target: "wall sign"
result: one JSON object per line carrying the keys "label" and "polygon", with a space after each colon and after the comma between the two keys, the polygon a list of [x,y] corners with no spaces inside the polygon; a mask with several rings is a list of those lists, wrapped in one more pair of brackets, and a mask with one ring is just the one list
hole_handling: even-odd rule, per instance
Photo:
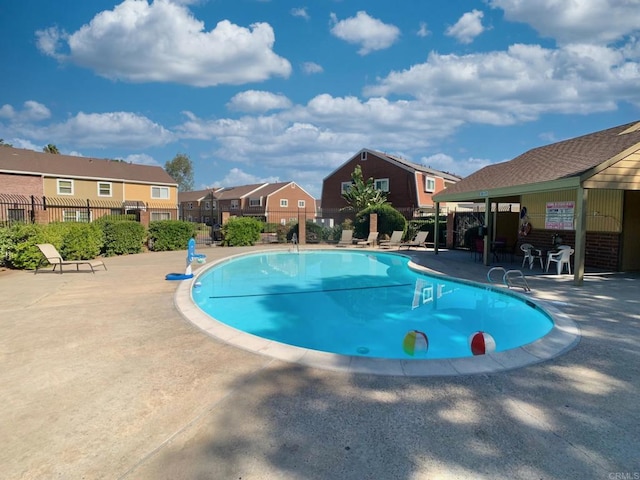
{"label": "wall sign", "polygon": [[546,202],[545,229],[560,230],[574,230],[574,224],[575,202],[570,201],[568,202]]}

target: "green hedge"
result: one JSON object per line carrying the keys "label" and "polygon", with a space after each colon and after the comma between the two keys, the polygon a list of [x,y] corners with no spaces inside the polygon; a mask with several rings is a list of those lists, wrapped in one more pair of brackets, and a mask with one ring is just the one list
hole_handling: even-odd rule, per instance
{"label": "green hedge", "polygon": [[149,241],[149,248],[154,251],[166,251],[185,250],[188,246],[188,241],[196,235],[196,224],[189,222],[177,220],[164,220],[162,221],[155,221],[150,223],[148,235]]}
{"label": "green hedge", "polygon": [[354,233],[357,238],[367,238],[369,232],[370,218],[370,214],[377,213],[377,232],[382,235],[391,235],[392,231],[400,230],[405,231],[407,224],[405,217],[397,210],[388,204],[382,204],[369,207],[359,212],[356,217],[356,221],[354,225]]}
{"label": "green hedge", "polygon": [[146,231],[143,225],[135,221],[120,220],[105,220],[102,224],[102,229],[104,237],[104,247],[103,252],[105,256],[109,256],[139,253],[143,251],[143,246],[146,235]]}
{"label": "green hedge", "polygon": [[232,217],[222,226],[222,230],[224,237],[224,244],[228,246],[250,246],[255,244],[260,238],[260,233],[263,229],[263,223],[252,217]]}

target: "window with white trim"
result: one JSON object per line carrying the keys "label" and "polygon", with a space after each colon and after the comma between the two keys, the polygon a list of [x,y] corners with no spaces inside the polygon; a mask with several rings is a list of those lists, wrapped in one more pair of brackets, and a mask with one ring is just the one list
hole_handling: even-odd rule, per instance
{"label": "window with white trim", "polygon": [[74,184],[73,180],[67,179],[57,179],[57,195],[74,195]]}
{"label": "window with white trim", "polygon": [[389,192],[389,180],[390,179],[387,178],[383,179],[376,179],[374,183],[375,189],[378,190],[385,192]]}
{"label": "window with white trim", "polygon": [[352,182],[350,181],[348,182],[341,182],[341,194],[345,194],[346,193],[350,190],[352,186]]}
{"label": "window with white trim", "polygon": [[112,195],[112,183],[110,182],[98,182],[97,185],[98,192],[98,196],[103,197],[111,197]]}
{"label": "window with white trim", "polygon": [[172,215],[168,212],[151,212],[150,219],[151,221],[155,221],[170,220]]}
{"label": "window with white trim", "polygon": [[366,161],[367,159],[367,153],[368,152],[364,151],[362,152],[361,153],[361,160]]}
{"label": "window with white trim", "polygon": [[298,200],[298,208],[305,208],[305,200]]}
{"label": "window with white trim", "polygon": [[192,210],[193,208],[193,202],[188,202],[187,204],[187,208],[188,210]]}
{"label": "window with white trim", "polygon": [[258,197],[260,198],[250,198],[249,202],[249,206],[252,207],[258,207],[262,206],[262,197]]}
{"label": "window with white trim", "polygon": [[70,222],[89,223],[89,213],[85,208],[80,210],[63,210],[63,222]]}
{"label": "window with white trim", "polygon": [[151,198],[156,199],[169,199],[169,187],[157,186],[152,186],[151,189]]}
{"label": "window with white trim", "polygon": [[280,199],[280,207],[288,207],[288,199]]}
{"label": "window with white trim", "polygon": [[205,204],[205,210],[210,210],[211,208],[211,203],[210,201],[206,201]]}
{"label": "window with white trim", "polygon": [[427,192],[434,192],[435,190],[436,183],[435,178],[431,177],[424,177],[424,191]]}
{"label": "window with white trim", "polygon": [[230,201],[230,209],[232,210],[236,210],[240,208],[240,204],[239,200],[235,199]]}

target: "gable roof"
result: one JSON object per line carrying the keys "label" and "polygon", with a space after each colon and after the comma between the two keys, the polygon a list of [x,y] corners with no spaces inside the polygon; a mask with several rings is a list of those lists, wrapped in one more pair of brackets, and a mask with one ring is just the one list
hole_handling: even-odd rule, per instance
{"label": "gable roof", "polygon": [[83,179],[93,179],[119,181],[127,181],[139,183],[171,185],[177,187],[177,183],[162,167],[127,163],[122,161],[37,152],[36,151],[2,146],[0,150],[0,172],[7,173]]}
{"label": "gable roof", "polygon": [[640,151],[640,122],[630,123],[533,149],[509,161],[487,166],[456,183],[434,196],[437,202],[469,200],[494,196],[506,196],[512,194],[555,189],[575,187],[582,181],[597,173],[600,166],[619,160],[635,151]]}
{"label": "gable roof", "polygon": [[335,170],[328,175],[325,179],[330,177],[343,167],[346,164],[361,157],[362,152],[370,153],[393,165],[413,173],[420,172],[432,176],[436,176],[452,182],[458,182],[462,177],[446,172],[441,171],[419,164],[407,160],[399,157],[374,150],[365,148],[363,148]]}
{"label": "gable roof", "polygon": [[215,195],[216,191],[220,190],[220,187],[216,187],[214,188],[182,192],[178,192],[178,203],[187,202],[195,202],[203,200],[204,198],[213,193]]}
{"label": "gable roof", "polygon": [[262,183],[258,184],[254,184],[228,187],[224,187],[217,191],[215,195],[218,200],[224,200],[239,199],[243,198],[252,193],[256,190],[268,184],[266,183]]}

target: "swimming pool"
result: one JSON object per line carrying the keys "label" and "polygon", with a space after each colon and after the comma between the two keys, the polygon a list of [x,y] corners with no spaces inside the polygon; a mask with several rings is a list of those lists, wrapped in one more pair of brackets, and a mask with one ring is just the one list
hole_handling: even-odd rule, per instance
{"label": "swimming pool", "polygon": [[428,275],[409,267],[409,258],[391,253],[364,251],[303,250],[299,252],[273,251],[239,256],[220,262],[197,276],[191,293],[193,300],[206,315],[235,329],[275,342],[309,350],[345,356],[400,360],[449,359],[474,357],[469,340],[481,331],[491,353],[491,340],[495,341],[495,352],[506,352],[533,343],[550,332],[554,324],[548,313],[534,303],[504,290],[478,286],[445,277]]}

